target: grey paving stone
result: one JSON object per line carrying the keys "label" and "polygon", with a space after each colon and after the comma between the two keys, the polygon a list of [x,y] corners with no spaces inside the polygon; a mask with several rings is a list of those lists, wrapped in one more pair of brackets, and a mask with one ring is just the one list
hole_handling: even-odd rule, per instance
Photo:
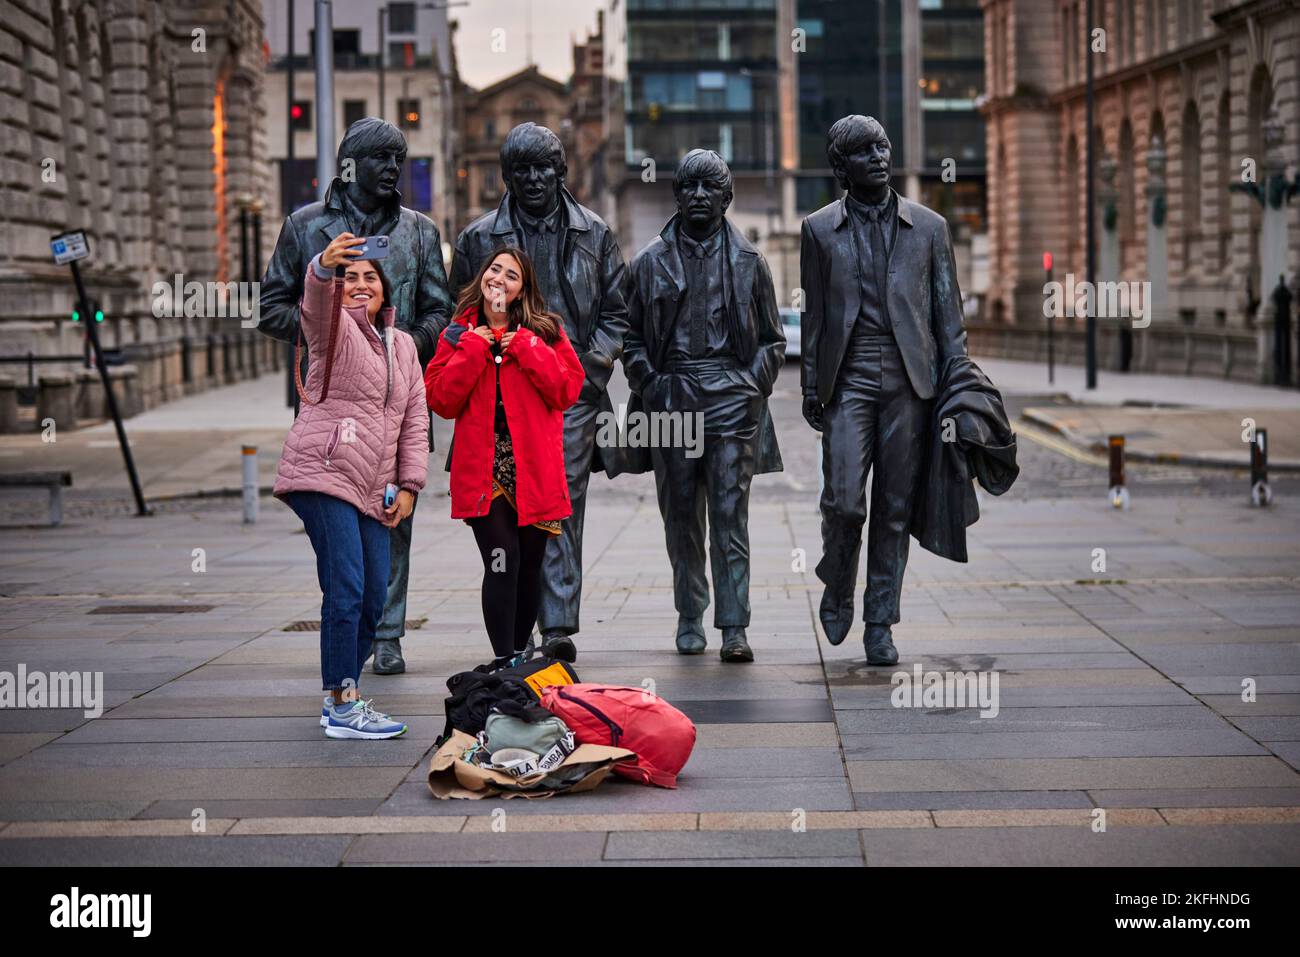
{"label": "grey paving stone", "polygon": [[[1170,683],[1146,687],[1130,688],[1016,687],[1005,676],[999,680],[999,697],[1002,708],[1071,707],[1120,707],[1179,706],[1196,703],[1197,698]],[[838,710],[878,709],[894,709],[889,693],[894,689],[885,685],[871,688],[833,688],[831,692],[834,707]]]}
{"label": "grey paving stone", "polygon": [[[309,718],[314,715],[318,716],[322,693],[317,692],[276,698],[258,698],[234,697],[192,698],[144,696],[128,702],[105,714],[104,720],[142,719],[219,718],[234,714],[244,717],[268,717]],[[444,693],[440,695],[392,695],[376,696],[376,706],[390,714],[401,716],[404,720],[418,715],[435,716],[443,714]]]}
{"label": "grey paving stone", "polygon": [[1300,769],[1300,741],[1263,742],[1266,747],[1280,758],[1290,764],[1292,768]]}
{"label": "grey paving stone", "polygon": [[1300,716],[1256,717],[1234,717],[1229,720],[1237,727],[1256,740],[1279,741],[1300,741]]}
{"label": "grey paving stone", "polygon": [[812,830],[800,833],[781,831],[723,831],[651,833],[643,832],[615,832],[610,834],[604,855],[607,860],[630,859],[642,860],[663,859],[728,859],[742,862],[749,857],[794,859],[824,857],[852,858],[859,849],[857,832],[844,830]]}
{"label": "grey paving stone", "polygon": [[277,768],[410,767],[422,757],[432,744],[431,740],[402,738],[380,741],[355,741],[325,739],[322,731],[320,739],[307,741],[270,742],[248,741],[187,742],[183,748],[162,742],[138,743],[56,744],[28,754],[5,766],[14,769],[58,768],[168,768],[172,769]]}
{"label": "grey paving stone", "polygon": [[678,790],[647,787],[621,779],[610,778],[594,791],[542,801],[487,799],[476,801],[434,799],[424,781],[407,781],[397,788],[376,813],[383,815],[440,815],[489,814],[492,807],[506,807],[511,814],[634,813],[728,811],[788,811],[796,807],[811,810],[852,810],[853,802],[844,776],[806,779],[681,777]]}
{"label": "grey paving stone", "polygon": [[683,786],[689,786],[690,781],[700,777],[719,778],[753,778],[757,772],[768,778],[781,778],[844,777],[844,767],[839,748],[782,747],[767,748],[695,749],[681,773]]}
{"label": "grey paving stone", "polygon": [[228,837],[193,835],[181,837],[149,838],[60,838],[0,840],[0,866],[210,866],[233,867],[258,866],[335,866],[342,858],[352,838],[345,836]]}
{"label": "grey paving stone", "polygon": [[0,769],[0,800],[102,800],[107,794],[118,800],[188,799],[196,795],[207,800],[230,798],[280,799],[388,797],[406,774],[406,768],[373,767],[227,768],[19,768],[8,766]]}
{"label": "grey paving stone", "polygon": [[900,830],[863,830],[867,866],[942,866],[949,867],[1032,866],[1076,867],[1085,866],[1294,866],[1300,863],[1300,843],[1296,843],[1294,827],[1283,825],[1158,827],[1114,827],[1105,832],[1094,832],[1088,827],[947,828]]}
{"label": "grey paving stone", "polygon": [[[123,719],[106,722],[90,722],[58,739],[58,746],[111,743],[184,742],[320,742],[325,740],[316,715],[279,718],[259,717],[182,718],[164,721],[145,719]],[[444,722],[441,717],[423,716],[411,717],[393,715],[408,724],[408,732],[402,738],[414,742],[432,742],[443,729]]]}
{"label": "grey paving stone", "polygon": [[930,790],[945,791],[1046,789],[1089,790],[1116,789],[1140,787],[1175,788],[1202,787],[1236,787],[1247,781],[1254,786],[1294,786],[1294,771],[1275,756],[1262,757],[1196,757],[988,759],[966,760],[847,761],[847,768],[854,791],[877,792]]}
{"label": "grey paving stone", "polygon": [[[967,732],[899,734],[878,733],[842,736],[845,757],[848,761],[1005,758],[1083,758],[1254,755],[1268,753],[1261,746],[1239,731],[1228,729],[1187,731],[1156,730],[1146,731],[987,731],[975,735]],[[990,719],[990,728],[995,727],[997,719]]]}
{"label": "grey paving stone", "polygon": [[1108,707],[1079,706],[1075,707],[1001,708],[996,716],[981,718],[978,709],[935,709],[901,708],[846,711],[837,712],[837,722],[843,735],[897,732],[956,732],[987,733],[1105,730],[1230,730],[1230,726],[1212,711],[1189,698],[1184,706]]}
{"label": "grey paving stone", "polygon": [[826,868],[861,867],[865,866],[861,857],[804,857],[799,859],[783,858],[745,858],[742,862],[729,858],[711,860],[705,859],[651,860],[639,859],[633,860],[603,861],[597,866],[606,867],[733,867],[742,866],[746,868],[761,867],[822,867]]}
{"label": "grey paving stone", "polygon": [[534,861],[539,862],[567,862],[600,860],[607,839],[605,833],[528,833],[512,834],[504,833],[472,834],[436,834],[360,835],[348,850],[345,860],[349,863],[405,862],[410,863]]}
{"label": "grey paving stone", "polygon": [[671,699],[673,704],[697,724],[829,722],[833,720],[830,704],[824,697],[820,699],[746,700]]}
{"label": "grey paving stone", "polygon": [[1152,645],[1143,649],[1143,657],[1161,671],[1182,676],[1208,675],[1300,674],[1300,645],[1289,643],[1268,643],[1252,644],[1242,640],[1230,643],[1178,645],[1174,644]]}
{"label": "grey paving stone", "polygon": [[1202,701],[1218,713],[1229,717],[1240,716],[1248,717],[1271,716],[1300,716],[1300,694],[1259,694],[1254,701],[1243,701],[1239,692],[1235,694],[1203,694],[1199,696]]}
{"label": "grey paving stone", "polygon": [[1087,792],[1098,807],[1279,807],[1300,806],[1300,782],[1294,787],[1261,788],[1248,786],[1187,789],[1149,789],[1101,790]]}
{"label": "grey paving stone", "polygon": [[854,793],[856,810],[969,810],[1032,809],[1059,809],[1086,808],[1094,806],[1084,791],[1026,790],[1027,791],[905,792]]}
{"label": "grey paving stone", "polygon": [[1196,695],[1213,694],[1240,694],[1243,687],[1242,682],[1244,678],[1254,679],[1256,684],[1255,691],[1260,696],[1282,693],[1288,694],[1300,692],[1300,674],[1260,674],[1242,670],[1226,675],[1193,675],[1177,674],[1171,675],[1171,679],[1186,690]]}
{"label": "grey paving stone", "polygon": [[73,801],[50,800],[46,801],[0,800],[0,820],[12,821],[114,820],[132,818],[148,807],[150,802],[146,800],[124,801],[103,800]]}
{"label": "grey paving stone", "polygon": [[373,814],[383,801],[378,797],[365,798],[301,799],[224,799],[214,800],[194,799],[186,800],[168,799],[154,802],[134,816],[142,820],[190,818],[195,808],[202,807],[208,818],[225,819],[231,818],[364,816]]}

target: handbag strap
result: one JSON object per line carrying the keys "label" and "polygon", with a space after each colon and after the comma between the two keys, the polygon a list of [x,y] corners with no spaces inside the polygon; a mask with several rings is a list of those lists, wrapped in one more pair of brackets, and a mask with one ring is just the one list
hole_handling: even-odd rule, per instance
{"label": "handbag strap", "polygon": [[343,289],[343,281],[338,275],[334,276],[327,325],[327,344],[323,387],[319,399],[313,400],[308,397],[302,377],[302,325],[300,316],[295,344],[294,363],[295,384],[298,394],[303,404],[318,404],[324,402],[328,396],[337,339],[336,333]]}

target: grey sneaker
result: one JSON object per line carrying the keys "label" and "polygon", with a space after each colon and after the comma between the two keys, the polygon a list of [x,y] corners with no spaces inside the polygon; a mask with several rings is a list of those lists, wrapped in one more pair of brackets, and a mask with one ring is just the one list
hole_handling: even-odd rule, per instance
{"label": "grey sneaker", "polygon": [[330,738],[383,739],[398,737],[407,732],[407,725],[393,720],[386,715],[372,708],[369,701],[352,701],[339,706],[330,708],[325,733]]}

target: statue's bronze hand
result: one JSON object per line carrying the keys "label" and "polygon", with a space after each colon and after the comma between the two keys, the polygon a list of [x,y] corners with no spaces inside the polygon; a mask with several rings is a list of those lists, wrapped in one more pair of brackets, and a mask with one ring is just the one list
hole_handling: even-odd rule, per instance
{"label": "statue's bronze hand", "polygon": [[823,406],[816,398],[810,397],[804,399],[802,409],[803,416],[810,426],[816,431],[821,432],[823,429]]}

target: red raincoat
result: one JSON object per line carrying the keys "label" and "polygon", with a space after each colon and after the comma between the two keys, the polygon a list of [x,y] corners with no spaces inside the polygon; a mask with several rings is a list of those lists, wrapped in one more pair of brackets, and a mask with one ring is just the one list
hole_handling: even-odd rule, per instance
{"label": "red raincoat", "polygon": [[563,329],[553,346],[525,328],[520,328],[498,362],[487,342],[469,331],[477,322],[477,312],[469,308],[454,320],[440,336],[436,353],[424,373],[429,407],[440,416],[455,420],[450,482],[453,518],[470,518],[487,514],[492,504],[495,401],[498,375],[516,462],[516,502],[519,526],[569,517],[571,509],[564,464],[563,411],[576,401],[586,375]]}

